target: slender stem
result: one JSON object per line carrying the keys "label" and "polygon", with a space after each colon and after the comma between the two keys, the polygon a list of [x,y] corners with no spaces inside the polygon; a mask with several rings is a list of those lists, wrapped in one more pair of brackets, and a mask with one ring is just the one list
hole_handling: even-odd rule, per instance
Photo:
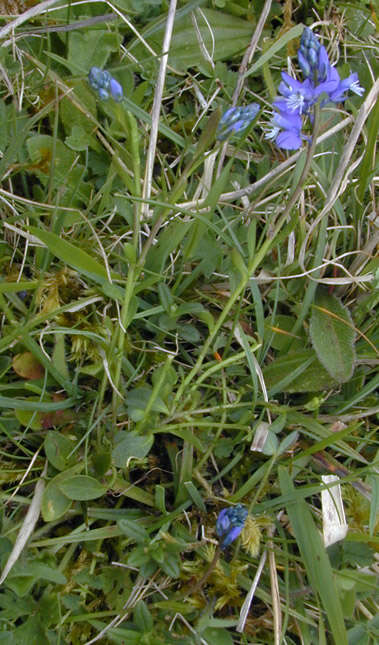
{"label": "slender stem", "polygon": [[202,577],[194,587],[190,589],[190,591],[185,595],[185,599],[186,598],[198,592],[203,586],[215,568],[219,559],[221,553],[221,549],[220,545],[218,545],[215,552],[213,559],[208,568]]}
{"label": "slender stem", "polygon": [[[130,137],[131,153],[133,161],[134,187],[134,193],[135,197],[141,197],[141,169],[139,147],[139,140],[138,127],[135,117],[127,110],[127,116],[129,123]],[[136,252],[138,252],[140,231],[140,222],[143,202],[137,201],[134,212],[134,221],[133,242]]]}
{"label": "slender stem", "polygon": [[138,432],[143,429],[149,414],[157,398],[164,383],[169,369],[171,365],[175,355],[169,355],[166,360],[164,364],[158,379],[154,385],[150,398],[147,404],[142,417],[135,427],[135,431]]}
{"label": "slender stem", "polygon": [[124,345],[125,335],[128,324],[127,320],[130,306],[134,290],[135,278],[135,265],[129,265],[129,269],[127,279],[124,296],[124,300],[120,316],[120,323],[117,337],[117,358],[116,369],[114,379],[114,384],[116,389],[113,393],[113,413],[116,414],[117,401],[119,400],[119,396],[116,390],[118,390],[121,376],[122,356]]}
{"label": "slender stem", "polygon": [[[113,393],[113,413],[116,414],[117,402],[119,398],[118,392],[121,375],[122,356],[124,345],[125,335],[128,324],[128,314],[133,295],[136,277],[136,270],[135,263],[130,262],[125,288],[123,305],[121,310],[118,334],[114,334],[114,339],[111,344],[111,350],[110,355],[112,356],[117,344],[117,360],[114,378],[115,391]],[[141,198],[141,171],[138,128],[136,120],[130,112],[126,111],[127,123],[125,120],[125,112],[121,110],[121,106],[116,106],[120,109],[117,115],[124,128],[128,130],[130,147],[133,164],[134,190],[134,197]],[[135,256],[137,256],[140,236],[140,222],[141,218],[142,202],[136,201],[134,208],[134,219],[133,244]]]}
{"label": "slender stem", "polygon": [[178,389],[175,398],[175,402],[180,400],[192,380],[198,373],[213,341],[240,296],[244,291],[252,275],[260,264],[286,222],[289,214],[297,200],[303,189],[306,178],[310,168],[317,141],[317,135],[319,127],[319,106],[316,106],[315,113],[313,135],[311,144],[308,149],[306,161],[298,183],[294,191],[291,196],[284,212],[278,221],[273,234],[271,238],[267,238],[258,251],[252,258],[248,266],[247,275],[242,278],[219,317],[213,329],[210,333],[194,366],[183,381],[181,385]]}

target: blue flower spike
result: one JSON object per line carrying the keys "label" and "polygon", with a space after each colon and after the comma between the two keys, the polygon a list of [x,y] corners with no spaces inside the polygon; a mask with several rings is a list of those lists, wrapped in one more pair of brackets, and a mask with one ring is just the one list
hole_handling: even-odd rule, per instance
{"label": "blue flower spike", "polygon": [[241,135],[247,130],[259,112],[260,106],[256,103],[251,103],[250,105],[243,107],[230,107],[222,116],[218,125],[216,136],[219,141],[225,141],[230,135]]}
{"label": "blue flower spike", "polygon": [[228,546],[239,536],[242,531],[243,530],[248,513],[248,509],[242,504],[237,504],[236,506],[225,508],[219,513],[216,524],[216,532],[220,540],[220,545],[221,549],[225,549]]}
{"label": "blue flower spike", "polygon": [[266,134],[266,138],[274,141],[281,149],[296,150],[300,148],[303,140],[310,138],[302,134],[304,118],[309,117],[312,123],[314,106],[318,104],[322,107],[328,103],[339,103],[346,100],[348,90],[360,96],[365,92],[359,84],[358,74],[353,73],[341,81],[338,70],[330,63],[327,52],[311,29],[305,27],[301,39],[298,55],[298,61],[304,80],[300,81],[286,73],[282,71],[282,80],[278,89],[280,96],[274,101],[273,106],[276,111],[271,121],[271,128]]}
{"label": "blue flower spike", "polygon": [[111,75],[107,70],[103,70],[95,66],[92,66],[89,72],[88,81],[90,85],[97,93],[101,100],[106,100],[112,97],[116,102],[120,102],[123,98],[123,89],[119,82],[111,76]]}

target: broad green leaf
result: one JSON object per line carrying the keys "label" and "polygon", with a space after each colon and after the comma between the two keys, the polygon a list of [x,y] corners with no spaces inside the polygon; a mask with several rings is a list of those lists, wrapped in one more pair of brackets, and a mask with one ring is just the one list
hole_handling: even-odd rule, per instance
{"label": "broad green leaf", "polygon": [[108,31],[96,29],[88,29],[86,30],[78,30],[74,31],[69,34],[68,61],[71,71],[75,74],[79,74],[88,73],[89,68],[94,65],[100,67],[104,66],[111,52],[119,49],[121,37],[114,31]]}
{"label": "broad green leaf", "polygon": [[43,428],[42,421],[43,416],[41,412],[33,411],[22,409],[15,409],[14,413],[15,416],[22,426],[27,427],[33,430],[40,430]]}
{"label": "broad green leaf", "polygon": [[54,477],[54,479],[49,482],[46,487],[43,494],[41,509],[42,516],[45,522],[50,522],[55,521],[64,515],[69,509],[73,501],[63,494],[59,488]]}
{"label": "broad green leaf", "polygon": [[57,191],[59,192],[59,205],[71,207],[87,203],[90,195],[90,185],[83,181],[84,170],[84,166],[77,163],[75,152],[67,147],[61,140],[48,135],[36,134],[29,138],[26,143],[31,160],[30,171],[36,174],[44,186],[48,184]]}
{"label": "broad green leaf", "polygon": [[71,478],[61,482],[59,482],[58,486],[62,493],[72,500],[83,501],[95,499],[104,495],[107,491],[107,487],[104,486],[94,478],[86,475],[76,475]]}
{"label": "broad green leaf", "polygon": [[231,634],[227,630],[223,629],[219,629],[211,627],[207,627],[202,634],[205,640],[213,645],[233,645],[233,638]]}
{"label": "broad green leaf", "polygon": [[115,445],[112,452],[112,460],[115,465],[120,468],[127,468],[128,464],[131,459],[142,459],[148,455],[153,444],[154,440],[153,435],[141,435],[134,431],[128,432],[119,432],[116,438],[117,443]]}
{"label": "broad green leaf", "polygon": [[36,562],[24,563],[26,562],[16,564],[12,571],[10,572],[9,577],[27,576],[31,576],[37,579],[42,578],[49,581],[54,582],[57,584],[65,584],[67,581],[66,577],[58,570],[44,564]]}
{"label": "broad green leaf", "polygon": [[[219,11],[204,8],[200,11],[196,10],[190,15],[184,15],[176,17],[169,55],[169,64],[179,70],[185,71],[189,67],[209,67],[209,63],[202,50],[206,49],[214,62],[225,59],[229,59],[234,55],[244,50],[251,38],[253,31],[252,25],[247,21]],[[147,41],[159,55],[162,49],[163,36],[166,22],[162,22],[152,35],[147,35]],[[146,58],[146,49],[136,40],[130,48],[134,56],[141,61]],[[198,43],[200,38],[202,46]]]}
{"label": "broad green leaf", "polygon": [[56,469],[61,471],[67,468],[70,464],[68,458],[69,455],[72,451],[75,445],[72,441],[57,431],[49,431],[46,436],[44,443],[45,454],[48,460]]}
{"label": "broad green leaf", "polygon": [[323,289],[318,289],[312,309],[310,328],[310,334],[313,346],[321,363],[331,376],[339,383],[347,382],[351,377],[354,370],[355,352],[354,347],[355,333],[349,310],[334,296],[329,294]]}
{"label": "broad green leaf", "polygon": [[264,321],[264,329],[265,337],[270,339],[271,347],[280,351],[285,350],[291,340],[291,352],[299,351],[304,348],[306,338],[301,329],[297,334],[293,335],[292,330],[296,322],[295,317],[280,314],[275,317],[274,323],[269,319]]}
{"label": "broad green leaf", "polygon": [[14,356],[12,363],[12,367],[17,374],[23,378],[32,380],[41,378],[44,374],[44,369],[37,359],[34,356],[31,352],[24,352]]}
{"label": "broad green leaf", "polygon": [[160,235],[158,243],[150,248],[147,257],[147,265],[150,270],[158,273],[162,271],[167,258],[176,248],[180,243],[192,226],[192,222],[174,220],[168,224]]}
{"label": "broad green leaf", "polygon": [[336,384],[332,378],[319,362],[315,353],[313,350],[304,350],[302,351],[295,351],[277,358],[268,365],[263,368],[263,374],[268,391],[271,396],[278,392],[309,392],[320,391],[332,387]]}
{"label": "broad green leaf", "polygon": [[[128,409],[128,413],[133,420],[137,422],[143,418],[146,407],[149,403],[153,391],[152,387],[145,385],[130,391],[124,399]],[[168,414],[168,408],[162,399],[158,396],[156,396],[152,405],[151,410],[158,413]]]}
{"label": "broad green leaf", "polygon": [[88,135],[85,131],[81,126],[74,125],[71,130],[71,134],[65,138],[65,143],[68,147],[74,151],[83,151],[87,150],[89,144],[88,139]]}
{"label": "broad green leaf", "polygon": [[289,496],[293,500],[286,503],[287,511],[292,529],[313,591],[319,595],[326,613],[334,640],[339,645],[347,645],[347,637],[342,609],[335,582],[334,576],[326,550],[322,543],[320,535],[305,500],[295,496],[295,488],[286,468],[279,467],[278,472],[281,491],[284,496]]}

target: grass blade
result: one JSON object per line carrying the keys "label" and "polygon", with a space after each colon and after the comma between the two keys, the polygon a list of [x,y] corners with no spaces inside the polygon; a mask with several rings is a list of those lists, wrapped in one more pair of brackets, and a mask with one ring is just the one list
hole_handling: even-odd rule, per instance
{"label": "grass blade", "polygon": [[[317,528],[305,501],[298,498],[286,504],[286,508],[306,570],[308,578],[313,589],[319,596],[327,616],[332,634],[336,645],[347,645],[348,641],[344,621],[342,609],[335,584],[333,572],[325,549],[323,545]],[[280,487],[283,495],[293,495],[296,490],[286,468],[280,467],[279,472]]]}

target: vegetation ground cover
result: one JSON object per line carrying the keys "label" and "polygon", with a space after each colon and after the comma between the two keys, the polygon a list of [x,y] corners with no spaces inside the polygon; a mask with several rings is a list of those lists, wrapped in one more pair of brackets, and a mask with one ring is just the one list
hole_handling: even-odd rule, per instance
{"label": "vegetation ground cover", "polygon": [[[379,631],[376,590],[379,492],[376,426],[379,386],[376,312],[379,284],[376,145],[379,119],[378,8],[375,3],[224,0],[132,0],[15,2],[0,3],[0,193],[2,233],[0,243],[0,384],[1,536],[0,643],[20,645],[103,643],[159,645],[308,644],[375,644]],[[311,27],[342,80],[358,73],[361,91],[325,103],[324,91],[301,133],[290,131],[293,150],[280,148],[272,135],[273,104],[284,72],[301,79],[297,55],[305,27]],[[233,121],[219,119],[232,105],[247,108]],[[105,68],[115,84],[98,85]]]}

